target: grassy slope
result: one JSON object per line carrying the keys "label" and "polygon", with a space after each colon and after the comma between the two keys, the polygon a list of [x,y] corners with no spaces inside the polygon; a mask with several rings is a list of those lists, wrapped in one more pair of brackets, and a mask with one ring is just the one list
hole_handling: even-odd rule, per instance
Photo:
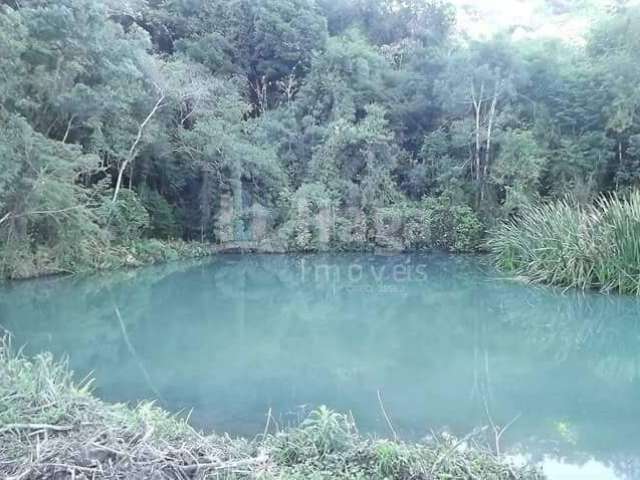
{"label": "grassy slope", "polygon": [[172,416],[148,402],[134,407],[107,404],[95,398],[88,387],[74,384],[66,365],[55,362],[48,353],[29,360],[13,353],[5,341],[0,347],[0,478],[31,479],[93,478],[98,479],[202,479],[207,478],[316,479],[512,479],[531,480],[543,478],[537,471],[512,467],[485,450],[466,448],[466,443],[444,436],[427,445],[368,439],[359,435],[349,417],[321,408],[295,429],[260,436],[253,440],[232,439],[225,435],[203,435],[195,431],[182,419]]}

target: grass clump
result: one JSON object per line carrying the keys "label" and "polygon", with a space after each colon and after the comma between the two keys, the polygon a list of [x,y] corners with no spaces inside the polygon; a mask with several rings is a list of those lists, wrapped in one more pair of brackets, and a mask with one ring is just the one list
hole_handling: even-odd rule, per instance
{"label": "grass clump", "polygon": [[601,197],[592,205],[578,205],[565,201],[527,208],[516,218],[504,224],[493,232],[489,241],[489,246],[500,269],[523,277],[530,281],[581,289],[597,289],[603,292],[617,292],[625,294],[640,295],[640,192],[635,191],[625,197],[614,194]]}
{"label": "grass clump", "polygon": [[261,436],[253,440],[233,439],[226,435],[203,435],[195,430],[183,419],[169,414],[152,403],[143,403],[135,407],[107,404],[92,396],[89,383],[75,384],[65,363],[55,362],[48,353],[29,359],[13,352],[5,341],[0,343],[0,477],[24,480],[47,479],[252,479],[278,480],[311,479],[384,479],[410,480],[454,479],[537,480],[542,478],[541,473],[529,468],[515,468],[485,449],[473,448],[448,436],[440,437],[427,444],[413,444],[367,438],[358,433],[352,418],[322,407],[314,412],[297,427]]}

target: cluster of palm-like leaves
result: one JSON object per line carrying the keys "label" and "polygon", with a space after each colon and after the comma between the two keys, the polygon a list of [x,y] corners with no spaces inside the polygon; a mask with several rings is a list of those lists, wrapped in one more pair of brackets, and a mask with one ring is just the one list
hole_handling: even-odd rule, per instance
{"label": "cluster of palm-like leaves", "polygon": [[530,281],[584,289],[598,289],[604,292],[616,291],[621,293],[640,295],[640,191],[624,196],[615,194],[603,196],[591,205],[577,205],[567,200],[526,208],[518,218],[508,221],[494,231],[488,244],[500,269],[520,275]]}

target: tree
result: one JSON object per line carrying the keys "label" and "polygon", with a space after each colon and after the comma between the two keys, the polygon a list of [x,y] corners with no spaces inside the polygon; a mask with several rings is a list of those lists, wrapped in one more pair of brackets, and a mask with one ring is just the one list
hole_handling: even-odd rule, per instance
{"label": "tree", "polygon": [[349,222],[357,226],[359,240],[348,245],[366,245],[378,205],[394,214],[412,215],[412,230],[421,231],[426,202],[446,206],[446,212],[475,210],[488,225],[528,203],[570,195],[586,201],[601,192],[636,186],[640,178],[639,69],[640,8],[620,5],[597,21],[584,46],[502,32],[484,40],[467,40],[454,31],[455,14],[452,5],[436,0],[107,0],[25,0],[0,3],[0,115],[4,127],[0,143],[0,243],[14,253],[14,266],[29,255],[70,267],[69,238],[96,239],[97,245],[129,245],[147,235],[207,240],[248,238],[250,218],[259,212],[272,234],[282,227],[285,238],[302,248],[320,248],[327,236],[302,223],[306,215],[353,207],[358,214],[338,215],[339,231],[350,231]]}
{"label": "tree", "polygon": [[[234,84],[229,82],[216,82],[207,88],[211,96],[202,100],[201,108],[191,117],[192,127],[179,129],[177,133],[177,152],[185,158],[185,164],[189,165],[192,175],[189,186],[192,191],[197,193],[197,197],[190,200],[196,204],[200,215],[187,227],[192,231],[200,231],[200,237],[209,238],[213,235],[214,220],[220,208],[229,208],[235,223],[235,238],[242,236],[243,227],[239,223],[247,202],[253,204],[253,200],[269,208],[276,203],[279,191],[287,185],[274,152],[269,145],[261,145],[254,133],[254,127],[245,123],[243,119],[250,110],[250,105],[243,101]],[[231,205],[223,205],[223,195],[231,199]]]}
{"label": "tree", "polygon": [[503,208],[510,213],[525,205],[533,203],[538,195],[539,183],[548,158],[544,151],[536,141],[532,131],[509,130],[502,133],[500,141],[501,146],[493,167],[492,179],[504,192]]}
{"label": "tree", "polygon": [[616,165],[611,167],[616,188],[621,182],[625,183],[629,177],[626,172],[633,160],[627,151],[631,146],[631,137],[640,133],[638,122],[640,111],[640,89],[635,81],[640,73],[640,60],[638,36],[640,32],[640,6],[628,8],[624,7],[614,11],[613,15],[600,22],[593,31],[589,40],[588,49],[601,88],[608,93],[608,100],[604,105],[606,128],[616,142]]}
{"label": "tree", "polygon": [[253,10],[253,28],[250,40],[250,68],[248,78],[260,110],[265,110],[281,96],[277,89],[278,82],[290,76],[301,77],[308,73],[314,53],[324,50],[327,39],[327,30],[326,19],[320,15],[313,0],[258,0]]}
{"label": "tree", "polygon": [[391,174],[395,166],[396,148],[393,144],[393,138],[388,129],[384,109],[376,105],[372,105],[366,108],[366,116],[360,120],[355,122],[341,118],[328,125],[327,136],[314,153],[310,168],[310,177],[325,186],[333,198],[343,207],[353,207],[371,210],[375,207],[387,205],[396,201],[400,198]]}
{"label": "tree", "polygon": [[78,265],[93,264],[101,247],[106,240],[99,227],[99,220],[94,210],[99,189],[86,189],[76,182],[79,177],[97,171],[99,164],[97,157],[83,154],[79,148],[49,139],[34,131],[25,119],[17,115],[0,111],[0,123],[6,126],[0,133],[0,198],[0,248],[1,252],[0,271],[1,276],[13,276],[18,271],[29,272],[31,260],[40,262],[34,269],[71,269]]}

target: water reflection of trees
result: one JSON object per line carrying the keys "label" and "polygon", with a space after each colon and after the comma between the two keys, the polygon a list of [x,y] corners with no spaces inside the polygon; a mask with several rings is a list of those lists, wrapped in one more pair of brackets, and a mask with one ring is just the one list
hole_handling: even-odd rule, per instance
{"label": "water reflection of trees", "polygon": [[[153,389],[145,388],[113,309],[117,305],[132,343],[158,389],[168,401],[182,401],[187,409],[188,394],[177,399],[176,385],[185,392],[204,382],[202,408],[230,408],[224,404],[237,402],[247,381],[257,385],[271,381],[283,386],[308,377],[306,388],[310,397],[321,398],[324,390],[333,392],[323,398],[339,407],[359,409],[363,423],[376,424],[379,414],[375,406],[375,391],[381,386],[398,389],[394,399],[402,410],[405,385],[415,390],[412,395],[426,395],[418,382],[426,364],[436,365],[447,357],[447,345],[466,334],[461,325],[447,333],[449,321],[448,304],[461,303],[459,315],[468,315],[470,308],[455,299],[463,298],[477,280],[477,264],[463,259],[452,260],[447,256],[428,258],[429,276],[425,282],[409,282],[396,292],[384,295],[375,289],[365,294],[351,290],[353,283],[346,277],[321,283],[301,276],[301,262],[311,257],[227,256],[217,260],[215,269],[198,265],[147,269],[81,279],[66,279],[17,285],[0,304],[11,329],[35,351],[45,349],[72,354],[72,363],[77,369],[95,368],[102,390],[111,394],[116,387],[134,396],[153,396]],[[407,257],[347,256],[320,257],[310,260],[316,264],[336,263],[343,269],[356,262],[375,266],[405,263]],[[359,284],[394,284],[387,276],[375,280],[369,271]],[[407,306],[400,308],[390,295],[408,296]],[[238,412],[255,408],[247,403],[237,405]],[[411,428],[410,413],[400,422]],[[438,346],[430,345],[437,335],[443,340]],[[420,432],[427,431],[427,421],[420,423]],[[408,262],[413,266],[422,260],[412,257]],[[408,330],[416,333],[407,339]],[[346,392],[341,402],[339,391]],[[370,390],[370,399],[362,390]]]}
{"label": "water reflection of trees", "polygon": [[513,288],[500,291],[500,317],[504,323],[523,329],[529,342],[561,362],[577,358],[588,363],[595,373],[607,379],[614,378],[631,382],[638,379],[640,374],[640,300],[631,297],[609,296],[580,292],[564,292],[542,288]]}
{"label": "water reflection of trees", "polygon": [[[607,296],[588,293],[517,285],[502,284],[496,286],[488,297],[492,299],[496,316],[505,331],[519,330],[523,349],[535,349],[541,359],[548,358],[557,366],[557,372],[567,372],[564,381],[578,390],[565,389],[560,380],[557,390],[549,389],[548,396],[563,399],[574,408],[547,408],[555,402],[548,400],[541,402],[534,418],[542,428],[527,427],[532,436],[526,443],[526,451],[539,461],[553,451],[566,461],[579,464],[595,459],[612,468],[623,479],[637,478],[639,457],[636,446],[640,443],[640,437],[637,428],[640,370],[640,300],[631,297]],[[553,417],[564,411],[563,417]]]}
{"label": "water reflection of trees", "polygon": [[[86,276],[64,277],[53,277],[29,281],[14,282],[3,286],[0,298],[0,327],[15,336],[15,341],[31,355],[44,350],[53,352],[57,357],[70,356],[72,366],[82,375],[89,373],[93,365],[99,365],[104,376],[100,383],[108,387],[111,369],[120,367],[123,358],[130,355],[123,337],[123,331],[133,328],[148,311],[153,301],[153,291],[157,285],[179,273],[196,268],[200,263],[194,261],[172,263],[141,269],[123,270]],[[116,314],[116,308],[122,312],[123,328]],[[146,388],[147,395],[154,394]]]}

